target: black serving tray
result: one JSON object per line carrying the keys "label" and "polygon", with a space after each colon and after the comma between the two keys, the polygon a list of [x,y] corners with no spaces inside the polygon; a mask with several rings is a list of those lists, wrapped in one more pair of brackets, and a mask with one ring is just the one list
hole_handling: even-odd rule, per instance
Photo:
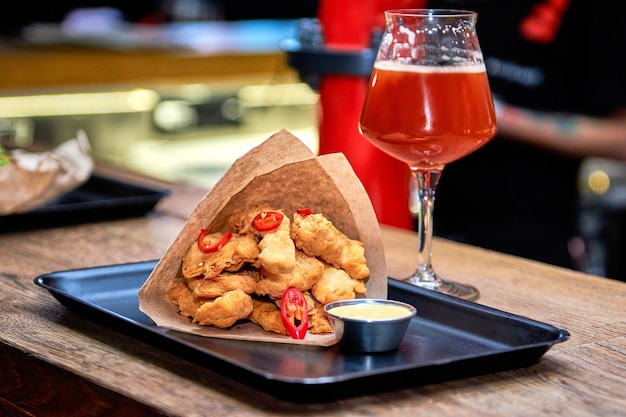
{"label": "black serving tray", "polygon": [[35,284],[46,289],[62,304],[72,310],[133,337],[197,363],[280,398],[294,402],[316,402],[425,384],[529,366],[537,362],[552,345],[569,339],[569,331],[540,322],[410,285],[390,278],[388,297],[415,305],[418,311],[397,351],[369,354],[346,351],[337,346],[324,347],[210,338],[177,332],[156,326],[138,307],[138,291],[156,265],[157,260],[47,273],[34,279]]}
{"label": "black serving tray", "polygon": [[94,174],[81,186],[67,193],[60,196],[43,207],[24,213],[0,216],[0,232],[60,226],[115,218],[130,217],[141,215],[151,210],[164,197],[169,194],[168,190],[147,187]]}

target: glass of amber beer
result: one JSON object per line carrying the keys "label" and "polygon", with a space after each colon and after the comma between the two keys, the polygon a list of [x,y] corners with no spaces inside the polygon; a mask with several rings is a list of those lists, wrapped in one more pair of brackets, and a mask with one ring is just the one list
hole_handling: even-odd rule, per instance
{"label": "glass of amber beer", "polygon": [[377,54],[360,117],[359,128],[362,135],[388,154],[408,164],[417,190],[418,265],[414,273],[406,278],[407,282],[465,299],[474,300],[480,295],[474,286],[446,280],[436,274],[431,264],[432,226],[436,186],[444,168],[448,164],[469,154],[487,143],[496,133],[496,117],[485,66],[476,31],[477,14],[471,11],[443,9],[410,9],[385,11],[386,25]]}

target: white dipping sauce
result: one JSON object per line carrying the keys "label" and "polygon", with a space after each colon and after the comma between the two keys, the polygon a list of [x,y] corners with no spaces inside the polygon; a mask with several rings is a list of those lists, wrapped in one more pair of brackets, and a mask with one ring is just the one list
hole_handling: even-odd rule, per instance
{"label": "white dipping sauce", "polygon": [[411,311],[403,307],[387,304],[363,303],[361,304],[357,304],[345,305],[331,308],[328,313],[337,316],[354,319],[377,320],[382,320],[395,319],[405,317],[411,314]]}

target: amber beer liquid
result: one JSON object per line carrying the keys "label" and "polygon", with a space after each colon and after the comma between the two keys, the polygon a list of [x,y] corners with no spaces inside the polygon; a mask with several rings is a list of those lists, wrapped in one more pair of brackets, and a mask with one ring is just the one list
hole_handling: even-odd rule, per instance
{"label": "amber beer liquid", "polygon": [[391,62],[377,62],[374,67],[359,124],[362,134],[383,150],[416,168],[437,169],[472,152],[490,140],[496,133],[496,118],[485,68],[482,64],[470,66],[425,66],[403,65]]}

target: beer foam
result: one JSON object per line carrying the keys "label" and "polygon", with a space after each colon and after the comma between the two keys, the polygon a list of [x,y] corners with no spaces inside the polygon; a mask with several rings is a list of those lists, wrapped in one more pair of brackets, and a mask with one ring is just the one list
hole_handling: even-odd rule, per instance
{"label": "beer foam", "polygon": [[475,73],[486,72],[486,67],[484,63],[474,63],[463,65],[449,65],[433,66],[402,63],[394,61],[376,61],[373,68],[392,71],[428,73]]}

